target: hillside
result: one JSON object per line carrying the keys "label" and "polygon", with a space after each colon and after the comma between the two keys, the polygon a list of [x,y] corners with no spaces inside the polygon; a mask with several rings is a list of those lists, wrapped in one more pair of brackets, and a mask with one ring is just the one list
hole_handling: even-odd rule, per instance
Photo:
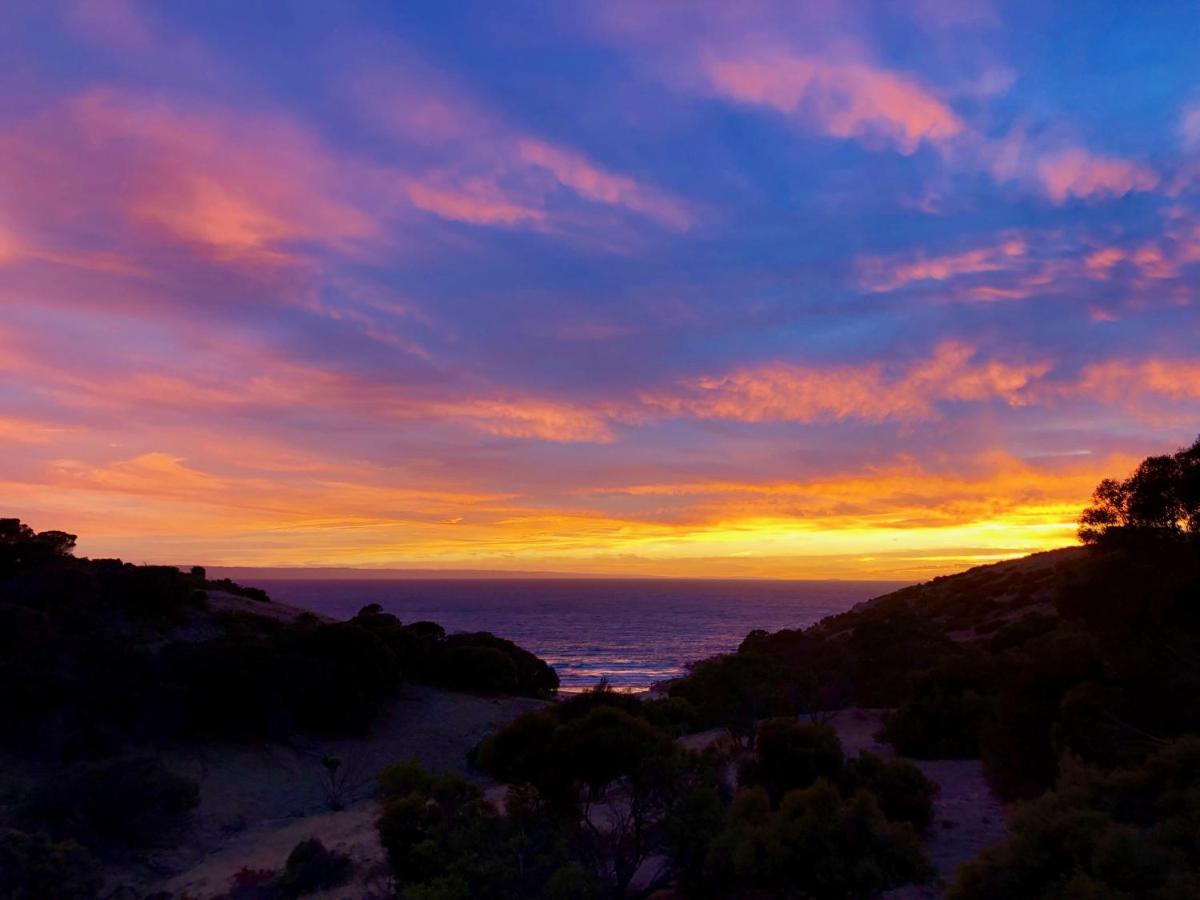
{"label": "hillside", "polygon": [[[443,770],[466,771],[466,751],[502,723],[554,695],[558,677],[543,661],[514,644],[485,633],[448,635],[433,622],[403,623],[370,605],[345,623],[275,602],[262,590],[208,577],[204,570],[75,558],[72,534],[33,531],[14,519],[0,519],[0,762],[0,896],[33,900],[120,896],[220,896],[229,891],[231,875],[247,863],[276,870],[297,840],[279,848],[295,831],[326,833],[323,816],[342,811],[357,824],[349,850],[361,875],[384,864],[373,831],[375,779],[398,759],[417,759]],[[278,884],[252,896],[285,896]],[[232,844],[242,850],[222,864]],[[169,882],[171,894],[153,893]]]}
{"label": "hillside", "polygon": [[1200,850],[1192,838],[1200,824],[1195,786],[1200,779],[1200,596],[1200,445],[1200,441],[1173,454],[1147,458],[1127,479],[1104,479],[1080,520],[1084,545],[981,567],[881,596],[806,629],[750,633],[736,653],[702,662],[669,689],[673,697],[690,702],[702,724],[725,727],[748,743],[763,718],[798,713],[820,723],[853,706],[887,709],[878,737],[904,756],[921,760],[979,760],[992,789],[1011,803],[1009,837],[960,868],[949,894],[962,900],[1065,896],[1182,898],[1200,895]]}
{"label": "hillside", "polygon": [[974,640],[986,637],[1013,621],[1030,614],[1057,615],[1055,601],[1066,580],[1085,559],[1089,551],[1084,547],[1068,547],[972,568],[964,572],[938,577],[928,582],[903,588],[862,603],[844,615],[832,617],[820,623],[818,633],[833,636],[871,617],[910,613],[925,619],[956,640]]}

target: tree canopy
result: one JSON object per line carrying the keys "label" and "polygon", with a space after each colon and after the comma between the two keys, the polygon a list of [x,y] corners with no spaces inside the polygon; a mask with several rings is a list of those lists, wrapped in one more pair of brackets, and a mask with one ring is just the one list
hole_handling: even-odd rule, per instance
{"label": "tree canopy", "polygon": [[1081,515],[1079,536],[1085,543],[1096,544],[1121,536],[1136,534],[1179,536],[1200,534],[1200,437],[1193,444],[1172,454],[1147,457],[1127,479],[1104,479],[1095,490],[1091,505]]}

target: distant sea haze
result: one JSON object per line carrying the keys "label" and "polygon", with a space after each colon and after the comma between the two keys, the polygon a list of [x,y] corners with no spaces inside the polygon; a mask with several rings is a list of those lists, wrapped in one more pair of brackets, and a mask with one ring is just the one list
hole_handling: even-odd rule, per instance
{"label": "distant sea haze", "polygon": [[327,579],[257,579],[251,582],[266,589],[273,599],[340,619],[350,618],[364,605],[376,603],[405,622],[428,620],[440,623],[449,631],[488,631],[511,640],[543,657],[557,670],[564,690],[582,690],[605,678],[615,687],[636,691],[682,674],[689,662],[736,649],[749,631],[805,627],[863,601],[903,586],[904,582],[856,581],[770,581],[655,579]]}

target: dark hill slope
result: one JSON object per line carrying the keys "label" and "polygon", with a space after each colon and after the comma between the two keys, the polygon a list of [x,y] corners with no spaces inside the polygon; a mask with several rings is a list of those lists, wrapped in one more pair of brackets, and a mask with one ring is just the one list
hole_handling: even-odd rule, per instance
{"label": "dark hill slope", "polygon": [[750,633],[735,654],[701,663],[671,690],[697,707],[703,722],[749,733],[756,718],[799,713],[817,716],[850,706],[891,708],[885,736],[904,754],[920,758],[981,757],[995,784],[1008,796],[1033,795],[1053,785],[1067,755],[1102,766],[1138,760],[1166,740],[1200,731],[1200,708],[1189,699],[1200,694],[1200,556],[1193,541],[1166,537],[1053,551],[973,569],[887,594],[805,629]]}
{"label": "dark hill slope", "polygon": [[1026,557],[975,567],[964,572],[940,577],[866,601],[846,613],[825,619],[815,627],[814,633],[831,637],[841,634],[861,623],[896,615],[915,615],[931,623],[956,640],[967,640],[985,637],[1026,614],[1056,614],[1055,601],[1067,580],[1090,552],[1085,547],[1070,547],[1034,554]]}

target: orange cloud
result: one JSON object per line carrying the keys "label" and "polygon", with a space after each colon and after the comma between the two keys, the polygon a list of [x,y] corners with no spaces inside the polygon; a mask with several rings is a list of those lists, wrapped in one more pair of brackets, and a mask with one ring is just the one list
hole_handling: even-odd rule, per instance
{"label": "orange cloud", "polygon": [[595,442],[606,443],[613,440],[614,434],[604,415],[568,404],[530,398],[522,400],[499,400],[480,398],[437,404],[430,410],[435,414],[454,419],[464,419],[473,426],[488,433],[515,438],[532,438],[557,442]]}
{"label": "orange cloud", "polygon": [[642,403],[671,415],[755,422],[862,419],[872,421],[933,418],[937,403],[944,401],[984,401],[997,399],[1010,405],[1024,404],[1023,389],[1050,370],[1049,363],[974,362],[975,350],[964,344],[948,341],[936,347],[931,357],[894,374],[875,363],[858,366],[805,367],[780,363],[745,369],[727,375],[703,378],[684,383],[679,391],[642,394]]}
{"label": "orange cloud", "polygon": [[[757,517],[793,518],[798,529],[810,522],[821,531],[842,531],[869,528],[879,530],[970,526],[986,521],[1025,522],[1069,531],[1097,482],[1107,474],[1133,465],[1132,457],[1069,457],[1037,465],[1003,453],[991,453],[962,464],[958,472],[934,472],[908,459],[856,473],[794,481],[711,481],[641,484],[580,490],[585,496],[647,498],[656,502],[650,513],[659,517],[669,515],[678,524],[714,526]],[[663,500],[676,505],[662,509]]]}
{"label": "orange cloud", "polygon": [[963,132],[963,125],[951,109],[913,78],[862,62],[847,62],[779,53],[735,58],[713,58],[706,61],[707,78],[718,93],[742,103],[768,106],[786,114],[799,114],[824,133],[833,137],[887,140],[903,153],[912,154],[922,141],[938,144]]}
{"label": "orange cloud", "polygon": [[1095,155],[1081,148],[1071,148],[1042,160],[1038,165],[1037,172],[1042,184],[1048,195],[1054,202],[1061,203],[1072,197],[1086,199],[1105,196],[1122,196],[1131,192],[1153,190],[1159,183],[1159,177],[1154,171],[1139,163],[1120,158]]}

